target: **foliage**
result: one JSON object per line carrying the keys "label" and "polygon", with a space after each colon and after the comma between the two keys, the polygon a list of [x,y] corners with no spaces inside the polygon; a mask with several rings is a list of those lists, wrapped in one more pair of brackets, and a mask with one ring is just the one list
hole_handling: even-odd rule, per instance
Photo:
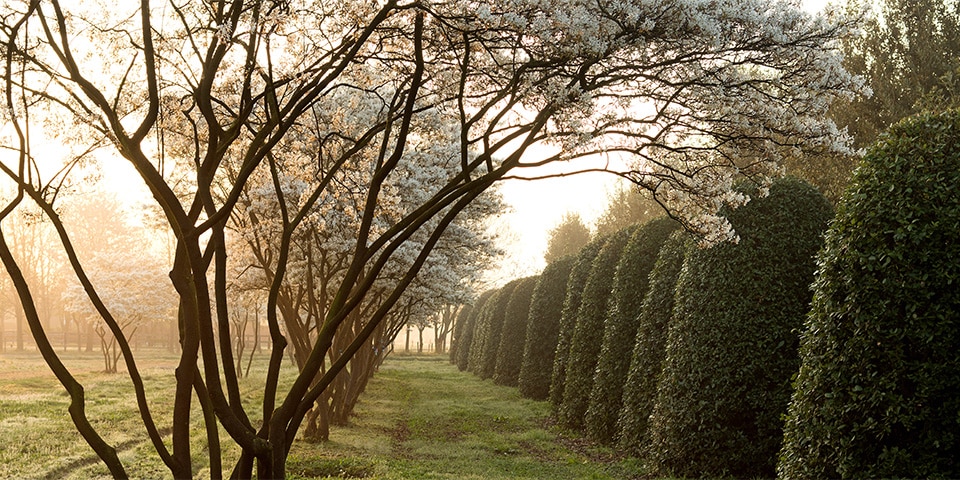
{"label": "foliage", "polygon": [[578,252],[567,281],[566,288],[559,325],[557,344],[552,369],[549,396],[553,411],[558,414],[563,399],[571,341],[577,324],[579,311],[583,296],[583,289],[591,270],[594,260],[609,237],[607,236],[594,239]]}
{"label": "foliage", "polygon": [[666,240],[679,226],[674,220],[665,217],[649,221],[634,230],[624,247],[617,265],[606,318],[602,328],[603,334],[596,370],[585,419],[586,434],[595,441],[608,444],[614,440],[618,418],[622,405],[622,397],[637,333],[642,304],[648,291],[650,273],[656,262],[662,246]]}
{"label": "foliage", "polygon": [[689,234],[682,230],[673,233],[662,246],[648,280],[649,286],[642,305],[628,373],[623,386],[622,405],[617,426],[617,439],[619,448],[630,455],[639,456],[643,445],[647,442],[648,420],[656,398],[657,386],[664,356],[669,322],[673,312],[676,285],[684,260],[686,252],[691,247]]}
{"label": "foliage", "polygon": [[812,310],[801,338],[801,365],[786,422],[784,445],[778,470],[784,478],[832,477],[837,478],[952,478],[960,476],[960,418],[956,415],[960,408],[960,289],[956,288],[960,272],[960,242],[956,242],[960,219],[960,206],[956,189],[960,181],[960,112],[955,110],[940,114],[921,114],[898,123],[869,149],[839,207],[820,255]]}
{"label": "foliage", "polygon": [[845,65],[852,73],[863,75],[872,91],[872,95],[858,99],[848,105],[839,103],[832,113],[840,125],[849,127],[857,147],[866,147],[875,141],[880,133],[899,120],[917,112],[917,103],[925,95],[938,88],[949,87],[941,82],[951,72],[960,67],[956,54],[960,48],[960,3],[956,0],[884,0],[874,3],[859,1],[850,3],[848,8],[857,14],[866,11],[861,35],[844,38]]}
{"label": "foliage", "polygon": [[544,260],[548,264],[568,255],[574,255],[585,245],[590,241],[591,234],[589,229],[583,222],[579,215],[575,213],[567,213],[563,217],[559,224],[552,228],[548,233],[548,239],[547,248],[544,254]]}
{"label": "foliage", "polygon": [[606,208],[596,221],[596,229],[597,235],[605,235],[610,234],[634,224],[643,224],[652,220],[662,213],[662,207],[653,200],[648,191],[637,188],[633,185],[625,186],[618,184],[618,188],[608,195],[608,203]]}
{"label": "foliage", "polygon": [[822,243],[822,234],[833,211],[828,201],[810,185],[788,177],[773,184],[767,197],[756,199],[727,215],[741,236],[741,243],[719,245],[709,249],[690,250],[676,287],[676,297],[656,403],[650,418],[651,457],[660,472],[688,476],[772,477],[782,434],[782,419],[790,396],[790,379],[798,367],[797,332],[809,307],[815,255]]}
{"label": "foliage", "polygon": [[[450,347],[448,351],[448,355],[451,363],[456,365],[458,354],[458,348],[460,341],[464,336],[468,326],[468,319],[471,315],[473,311],[475,303],[470,303],[463,306],[456,315],[451,333]],[[468,327],[472,328],[472,324]]]}
{"label": "foliage", "polygon": [[498,360],[499,349],[506,319],[506,311],[514,291],[520,283],[522,279],[515,279],[503,286],[485,308],[486,312],[484,321],[485,329],[482,343],[483,347],[480,353],[478,368],[476,372],[482,379],[493,378]]}
{"label": "foliage", "polygon": [[494,294],[494,290],[491,289],[483,292],[477,299],[468,313],[470,314],[464,318],[462,328],[462,333],[454,337],[457,355],[456,360],[456,364],[459,370],[464,371],[468,370],[473,345],[473,341],[476,336],[480,316],[486,303]]}
{"label": "foliage", "polygon": [[489,297],[478,306],[476,319],[474,324],[472,342],[471,340],[468,365],[468,371],[476,375],[480,375],[482,363],[482,357],[486,347],[486,343],[490,336],[490,332],[493,312],[495,306],[498,302],[503,293],[503,287],[489,291]]}
{"label": "foliage", "polygon": [[525,341],[528,328],[528,321],[533,292],[539,278],[538,276],[531,276],[519,280],[512,292],[511,297],[506,307],[500,342],[496,359],[493,379],[495,384],[517,387],[522,365]]}
{"label": "foliage", "polygon": [[549,397],[551,377],[558,341],[563,304],[567,291],[568,279],[578,256],[568,255],[547,265],[539,277],[532,295],[525,339],[523,359],[518,382],[520,393],[525,397],[543,401]]}
{"label": "foliage", "polygon": [[615,273],[624,247],[636,227],[628,227],[610,235],[594,260],[589,274],[583,288],[582,301],[579,308],[568,355],[564,392],[558,418],[564,424],[573,428],[582,427],[587,410],[604,333],[604,325],[609,312],[609,301],[613,287]]}

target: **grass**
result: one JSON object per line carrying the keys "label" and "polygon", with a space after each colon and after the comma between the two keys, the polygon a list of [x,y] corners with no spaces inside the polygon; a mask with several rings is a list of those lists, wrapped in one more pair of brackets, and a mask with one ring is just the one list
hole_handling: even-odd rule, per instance
{"label": "grass", "polygon": [[[332,428],[330,441],[319,445],[296,441],[287,464],[289,478],[454,479],[499,479],[546,478],[591,479],[647,477],[647,473],[637,461],[617,457],[612,450],[598,447],[553,427],[549,419],[549,404],[522,399],[515,388],[501,387],[460,371],[439,356],[394,356],[388,359],[368,386],[349,426]],[[67,413],[68,397],[36,353],[0,356],[0,478],[93,478],[108,474],[76,431]],[[141,427],[126,374],[102,375],[99,355],[67,354],[65,360],[86,387],[89,417],[110,443],[117,447],[130,476],[137,478],[169,478],[169,473],[157,458]],[[143,369],[153,412],[161,429],[170,424],[170,405],[156,400],[170,397],[175,356],[162,353],[150,353],[150,366]],[[204,466],[204,437],[197,412],[194,449],[195,465]],[[237,452],[225,448],[224,463],[227,472]],[[260,379],[256,373],[246,380],[250,392]],[[255,412],[256,396],[250,396],[251,412]],[[220,435],[225,445],[230,441],[225,434]]]}

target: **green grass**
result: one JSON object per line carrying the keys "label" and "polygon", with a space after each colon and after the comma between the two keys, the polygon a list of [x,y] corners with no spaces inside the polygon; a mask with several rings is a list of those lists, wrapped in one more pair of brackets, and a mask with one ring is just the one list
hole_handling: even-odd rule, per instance
{"label": "green grass", "polygon": [[393,356],[387,361],[371,382],[349,427],[332,429],[330,443],[319,445],[299,443],[294,447],[287,469],[293,478],[371,478],[394,479],[576,479],[635,478],[647,476],[645,469],[635,461],[617,458],[611,450],[593,446],[579,438],[562,433],[549,422],[549,404],[521,398],[516,388],[496,386],[490,380],[482,381],[468,373],[460,372],[442,357]]}
{"label": "green grass", "polygon": [[[540,478],[590,479],[647,477],[647,470],[635,460],[618,458],[611,450],[590,445],[581,438],[560,432],[549,420],[549,403],[522,399],[515,388],[497,386],[457,369],[440,356],[395,356],[388,359],[366,389],[349,427],[333,427],[329,443],[317,444],[296,441],[287,464],[289,478],[454,479],[507,479]],[[73,427],[67,411],[69,398],[36,353],[0,355],[0,478],[96,478],[109,474]],[[88,416],[109,443],[118,446],[120,457],[132,478],[170,478],[169,473],[156,457],[139,420],[128,378],[124,373],[109,375],[98,373],[102,368],[100,356],[70,353],[64,359],[86,388]],[[149,352],[149,366],[141,366],[154,415],[161,430],[169,426],[172,405],[157,400],[171,397],[175,356],[159,352]],[[196,411],[193,448],[196,468],[205,466],[204,435]],[[244,381],[246,392],[254,392],[262,372],[257,371]],[[224,448],[224,468],[228,474],[237,451]],[[250,412],[257,412],[258,396],[249,394]],[[230,439],[224,434],[220,437],[226,446]],[[196,476],[207,476],[202,469]]]}

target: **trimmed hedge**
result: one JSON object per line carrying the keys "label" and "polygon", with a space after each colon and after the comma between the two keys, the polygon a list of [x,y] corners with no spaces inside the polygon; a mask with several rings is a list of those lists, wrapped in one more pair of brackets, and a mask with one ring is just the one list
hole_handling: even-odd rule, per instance
{"label": "trimmed hedge", "polygon": [[608,306],[616,270],[623,249],[636,227],[631,226],[611,234],[595,259],[583,291],[581,304],[577,316],[577,320],[570,346],[563,399],[559,412],[559,420],[568,427],[579,428],[584,425],[584,419],[588,406],[604,332],[604,325],[608,312]]}
{"label": "trimmed hedge", "polygon": [[517,386],[523,359],[524,347],[531,301],[534,288],[538,280],[538,276],[531,276],[519,280],[506,307],[505,316],[495,367],[493,379],[495,384],[510,386]]}
{"label": "trimmed hedge", "polygon": [[816,253],[822,244],[822,235],[832,214],[829,202],[810,185],[794,179],[782,179],[773,184],[767,197],[758,199],[750,188],[744,189],[754,197],[750,203],[726,215],[740,236],[739,244],[726,243],[709,249],[689,250],[678,283],[656,404],[650,418],[651,458],[660,475],[701,476],[772,477],[782,436],[782,421],[790,396],[790,379],[798,367],[798,333],[810,303]]}
{"label": "trimmed hedge", "polygon": [[671,218],[659,218],[646,223],[634,231],[623,250],[616,268],[607,317],[603,327],[603,338],[585,419],[587,436],[600,443],[609,443],[614,440],[617,422],[622,404],[623,389],[631,361],[642,304],[648,289],[648,280],[662,246],[666,240],[680,225]]}
{"label": "trimmed hedge", "polygon": [[676,284],[682,267],[686,252],[692,246],[690,234],[683,230],[674,232],[661,248],[654,267],[650,274],[648,291],[644,299],[630,363],[629,372],[623,388],[623,406],[619,413],[617,439],[619,448],[629,455],[639,456],[647,442],[648,420],[656,400],[657,386],[665,352],[668,325],[673,311]]}
{"label": "trimmed hedge", "polygon": [[461,339],[464,334],[465,328],[470,324],[468,320],[475,306],[471,304],[466,304],[461,308],[456,317],[452,332],[449,353],[450,363],[457,364],[459,344],[461,343]]}
{"label": "trimmed hedge", "polygon": [[482,359],[486,341],[489,336],[490,324],[494,307],[502,293],[502,289],[494,289],[484,293],[488,296],[477,309],[477,315],[474,323],[473,334],[469,353],[468,370],[476,375],[480,374]]}
{"label": "trimmed hedge", "polygon": [[568,255],[548,264],[539,277],[532,296],[524,348],[524,355],[519,377],[519,391],[524,397],[540,400],[548,399],[552,369],[557,345],[562,309],[567,288],[567,282],[576,259],[576,255]]}
{"label": "trimmed hedge", "polygon": [[480,355],[480,363],[477,373],[481,379],[492,378],[495,372],[498,352],[506,314],[506,309],[513,292],[521,279],[514,279],[500,289],[495,301],[491,302],[486,322],[486,327],[484,343]]}
{"label": "trimmed hedge", "polygon": [[595,258],[609,237],[605,236],[593,240],[580,250],[569,277],[561,315],[557,344],[551,378],[551,383],[549,392],[551,405],[554,413],[558,412],[563,399],[570,345],[576,325],[584,287],[591,270]]}
{"label": "trimmed hedge", "polygon": [[456,336],[456,365],[460,371],[465,371],[468,369],[472,343],[477,325],[477,320],[485,303],[493,294],[494,290],[487,290],[479,296],[467,315],[462,314],[457,318],[463,317],[463,323],[460,335]]}
{"label": "trimmed hedge", "polygon": [[820,259],[812,310],[802,335],[800,353],[802,361],[788,415],[778,472],[785,478],[960,478],[960,215],[960,110],[937,114],[923,114],[897,123],[867,151],[839,205],[837,217],[828,233]]}

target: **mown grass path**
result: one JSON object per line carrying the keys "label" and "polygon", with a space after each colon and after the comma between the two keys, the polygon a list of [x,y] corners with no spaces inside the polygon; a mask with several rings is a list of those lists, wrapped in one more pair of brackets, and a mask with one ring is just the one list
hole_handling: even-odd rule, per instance
{"label": "mown grass path", "polygon": [[549,403],[522,399],[515,388],[502,387],[458,370],[443,357],[393,356],[387,360],[364,394],[351,425],[332,430],[330,442],[320,445],[299,442],[293,451],[288,470],[294,477],[313,478],[334,475],[344,478],[423,479],[620,479],[641,477],[645,473],[635,461],[618,459],[612,450],[592,446],[568,434],[563,435],[549,423]]}
{"label": "mown grass path", "polygon": [[[394,356],[389,358],[369,384],[349,426],[332,428],[331,441],[320,445],[296,441],[288,465],[289,478],[454,479],[622,479],[643,477],[645,473],[637,461],[619,459],[612,450],[596,447],[571,434],[562,433],[549,422],[549,404],[521,398],[516,388],[502,387],[460,371],[441,356]],[[76,431],[66,411],[69,399],[36,353],[0,354],[0,479],[78,479],[105,478],[109,474]],[[65,358],[86,387],[88,416],[114,446],[132,478],[155,479],[171,478],[168,470],[160,463],[141,426],[126,374],[103,374],[99,355],[68,353]],[[143,371],[151,406],[161,428],[165,429],[171,419],[168,402],[176,356],[162,352],[140,352],[145,355]],[[198,478],[209,478],[204,438],[199,411],[194,413],[194,458]],[[255,413],[260,402],[257,392],[264,372],[258,370],[243,382],[245,404]],[[230,446],[224,452],[224,467],[229,469],[238,451]],[[287,368],[283,380],[288,382],[296,372]],[[220,437],[228,443],[225,431]]]}

